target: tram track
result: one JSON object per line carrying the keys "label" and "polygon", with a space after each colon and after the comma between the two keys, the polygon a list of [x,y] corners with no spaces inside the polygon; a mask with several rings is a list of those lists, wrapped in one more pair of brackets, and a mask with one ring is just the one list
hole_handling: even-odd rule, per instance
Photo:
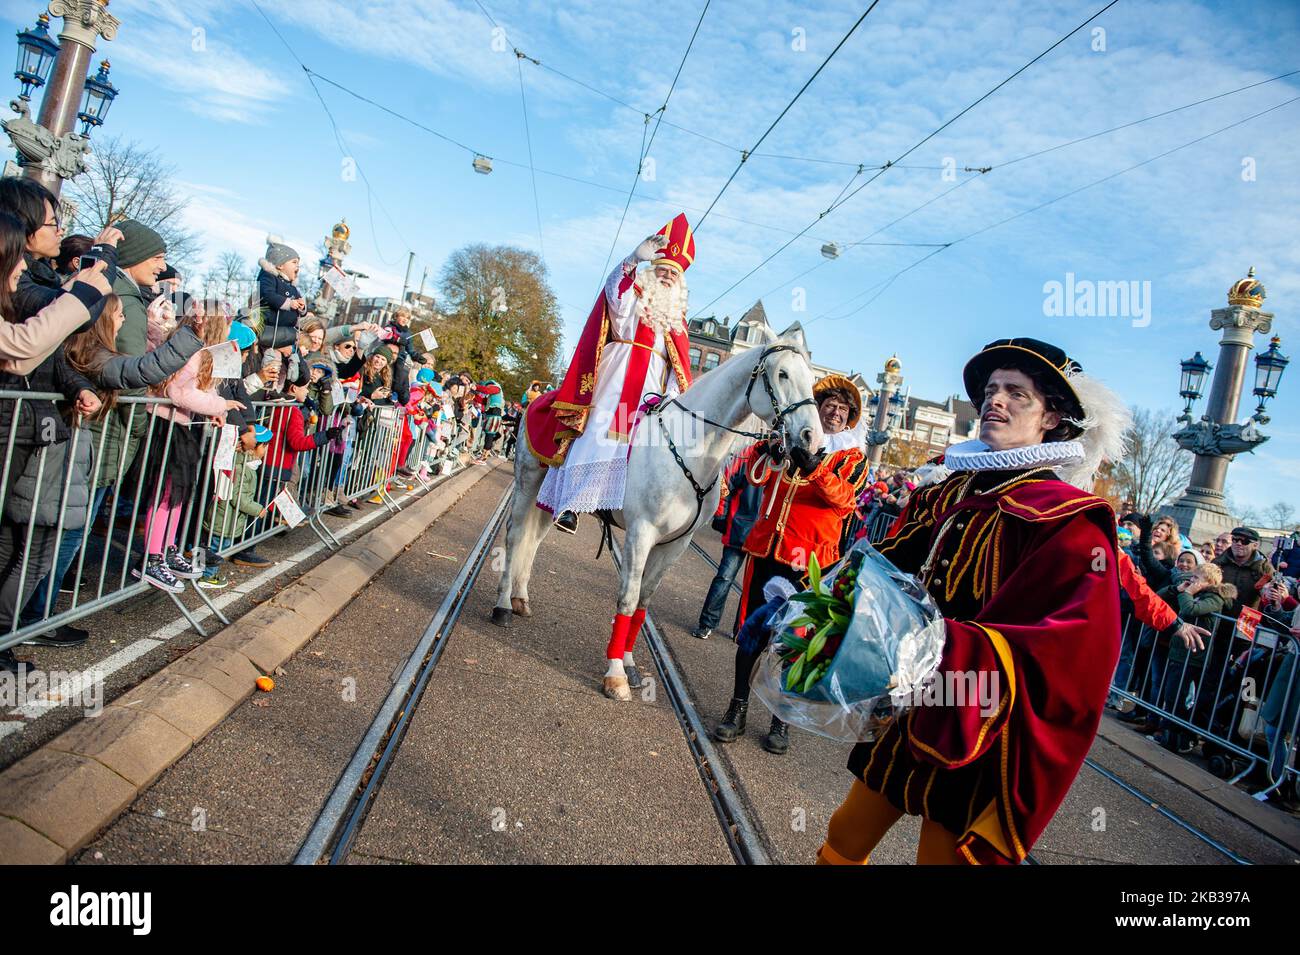
{"label": "tram track", "polygon": [[[352,757],[332,789],[323,808],[292,861],[297,865],[345,864],[407,733],[413,716],[459,620],[471,592],[489,558],[494,541],[505,526],[511,490],[506,489],[453,582]],[[651,615],[647,614],[642,638],[653,659],[659,684],[674,714],[733,859],[739,864],[769,864],[773,861],[754,820],[711,740],[671,651]],[[611,552],[617,568],[618,560],[616,547]]]}
{"label": "tram track", "polygon": [[345,862],[405,735],[419,701],[447,645],[469,595],[487,561],[493,541],[504,525],[512,489],[507,488],[408,660],[385,701],[327,799],[325,805],[294,859],[295,865],[338,864]]}
{"label": "tram track", "polygon": [[[1235,865],[1252,865],[1250,861],[1237,853],[1184,817],[1175,812],[1152,795],[1134,786],[1088,756],[1083,763],[1103,778],[1117,786],[1179,828],[1221,854]],[[690,547],[716,571],[719,562],[698,543],[692,540]],[[1031,855],[1026,857],[1025,864],[1038,865],[1043,863]],[[733,581],[730,589],[739,595],[741,591],[739,586]]]}
{"label": "tram track", "polygon": [[[769,865],[774,862],[759,833],[759,828],[739,792],[725,763],[711,741],[708,731],[686,689],[682,675],[668,643],[647,610],[643,627],[645,644],[649,647],[663,687],[688,745],[696,768],[705,787],[734,859],[739,864]],[[621,569],[617,548],[611,547],[611,554],[616,568]]]}

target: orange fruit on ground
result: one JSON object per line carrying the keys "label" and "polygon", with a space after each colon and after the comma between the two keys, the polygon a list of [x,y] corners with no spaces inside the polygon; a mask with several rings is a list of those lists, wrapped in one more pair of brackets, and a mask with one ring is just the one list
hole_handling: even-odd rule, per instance
{"label": "orange fruit on ground", "polygon": [[269,692],[274,689],[274,682],[269,676],[262,676],[257,678],[256,683],[257,688],[265,692]]}

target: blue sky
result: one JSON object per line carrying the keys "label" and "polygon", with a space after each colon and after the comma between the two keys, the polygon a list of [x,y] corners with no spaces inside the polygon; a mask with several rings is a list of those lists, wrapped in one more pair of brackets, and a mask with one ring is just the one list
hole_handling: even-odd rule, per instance
{"label": "blue sky", "polygon": [[[1291,104],[960,242],[883,287],[880,283],[931,250],[922,246],[850,246],[851,242],[940,243],[953,241],[1300,95],[1299,75],[1001,168],[1008,160],[1300,68],[1300,7],[1291,2],[1207,3],[1124,0],[906,158],[858,193],[717,303],[711,301],[829,207],[857,170],[891,161],[1103,6],[1106,0],[1031,0],[1002,4],[882,0],[741,171],[700,230],[691,281],[692,310],[739,316],[760,294],[775,325],[802,320],[816,360],[873,375],[895,351],[914,394],[937,399],[958,390],[963,360],[990,339],[1027,334],[1057,342],[1137,406],[1175,408],[1179,360],[1199,349],[1215,361],[1217,337],[1206,324],[1231,283],[1255,265],[1287,352],[1299,358],[1300,248],[1294,240],[1300,205],[1300,103]],[[633,177],[647,113],[661,105],[703,3],[483,0],[505,40],[473,0],[261,3],[286,41],[311,69],[496,160],[491,176],[474,174],[469,153],[318,81],[343,147],[295,59],[248,2],[113,0],[120,34],[96,54],[110,57],[120,94],[105,129],[157,147],[173,165],[209,259],[231,248],[251,259],[262,253],[267,232],[279,233],[308,256],[338,216],[353,226],[353,266],[371,274],[362,294],[397,294],[410,249],[416,255],[412,286],[427,266],[431,284],[451,250],[476,241],[543,248],[571,345],[595,295]],[[640,182],[615,252],[619,257],[682,208],[695,221],[749,148],[868,4],[714,0],[653,141],[654,179]],[[1294,501],[1300,470],[1300,367],[1287,372],[1264,450],[1233,463],[1229,491],[1240,502]],[[1145,315],[1061,316],[1045,314],[1045,284],[1068,276],[1150,288]],[[530,63],[522,63],[541,217],[540,241],[514,47],[637,108],[628,109]],[[4,2],[14,29],[31,25],[39,5]],[[887,229],[880,228],[969,177],[972,181]],[[944,165],[994,170],[945,180]],[[818,250],[831,239],[847,249],[831,263]],[[345,175],[344,156],[353,158],[371,184]]]}

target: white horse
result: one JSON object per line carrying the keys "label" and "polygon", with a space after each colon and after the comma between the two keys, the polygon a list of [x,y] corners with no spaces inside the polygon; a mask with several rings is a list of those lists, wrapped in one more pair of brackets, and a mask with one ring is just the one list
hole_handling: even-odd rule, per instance
{"label": "white horse", "polygon": [[[770,337],[767,342],[732,358],[700,377],[682,394],[639,422],[630,449],[623,508],[610,514],[614,524],[624,529],[617,613],[628,615],[646,607],[669,567],[684,553],[696,529],[711,519],[719,499],[718,475],[739,431],[756,416],[785,435],[788,446],[801,446],[811,452],[821,445],[822,431],[812,392],[815,377],[807,355],[797,345]],[[546,470],[525,447],[516,452],[514,486],[508,521],[505,568],[501,576],[492,622],[508,627],[512,614],[530,617],[529,582],[537,548],[551,526],[551,516],[535,504]]]}

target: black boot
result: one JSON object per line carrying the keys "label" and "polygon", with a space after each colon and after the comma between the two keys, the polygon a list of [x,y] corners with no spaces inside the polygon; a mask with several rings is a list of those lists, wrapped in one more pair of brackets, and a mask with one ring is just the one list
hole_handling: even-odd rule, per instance
{"label": "black boot", "polygon": [[553,522],[555,527],[562,532],[575,535],[578,527],[578,516],[575,512],[566,510],[559,514]]}
{"label": "black boot", "polygon": [[762,741],[762,747],[770,753],[777,755],[783,755],[788,751],[789,745],[788,725],[774,716],[767,734]]}
{"label": "black boot", "polygon": [[731,742],[744,733],[748,706],[748,700],[743,700],[733,697],[727,711],[722,720],[715,729],[713,734],[715,739],[720,742]]}

